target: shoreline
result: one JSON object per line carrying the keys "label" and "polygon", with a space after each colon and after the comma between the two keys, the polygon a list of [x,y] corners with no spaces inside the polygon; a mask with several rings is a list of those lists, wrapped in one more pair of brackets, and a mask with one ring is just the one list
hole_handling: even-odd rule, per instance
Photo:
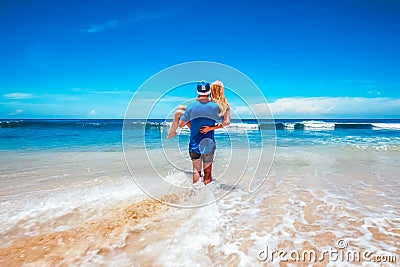
{"label": "shoreline", "polygon": [[[399,196],[400,182],[397,178],[400,170],[400,146],[394,145],[385,150],[380,143],[366,143],[366,147],[338,142],[326,145],[315,144],[283,146],[278,145],[270,174],[256,194],[245,192],[245,184],[240,184],[225,197],[210,205],[195,209],[180,209],[154,203],[135,185],[126,166],[122,152],[92,151],[5,151],[1,167],[2,190],[0,201],[2,218],[0,222],[1,239],[7,240],[7,247],[1,247],[0,251],[10,262],[18,258],[40,265],[61,262],[66,264],[83,265],[113,263],[123,267],[135,264],[166,266],[175,263],[187,264],[240,265],[262,264],[257,255],[262,248],[290,250],[314,249],[320,251],[334,245],[340,239],[346,240],[352,250],[372,249],[382,253],[400,255],[400,249],[397,242],[399,235]],[[125,215],[129,213],[124,207],[139,208],[145,202],[140,222],[134,219],[125,220]],[[190,182],[190,176],[177,172],[173,172],[168,176],[172,183]],[[194,189],[192,197],[205,198],[212,192],[205,187],[201,189]],[[215,174],[223,170],[223,158],[216,159]],[[164,157],[154,149],[153,154],[163,163]],[[220,147],[221,156],[230,149]],[[166,164],[166,172],[173,167]],[[153,206],[161,211],[154,213]],[[246,147],[235,152],[247,151]],[[25,241],[29,248],[22,246]],[[89,222],[94,222],[92,229]]]}

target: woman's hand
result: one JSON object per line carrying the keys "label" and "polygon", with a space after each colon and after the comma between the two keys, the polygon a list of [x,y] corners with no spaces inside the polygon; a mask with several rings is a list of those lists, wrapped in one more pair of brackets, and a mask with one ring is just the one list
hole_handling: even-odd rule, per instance
{"label": "woman's hand", "polygon": [[224,127],[220,124],[219,124],[215,126],[204,126],[200,128],[200,132],[204,134],[205,134],[211,131],[222,128]]}
{"label": "woman's hand", "polygon": [[200,128],[200,132],[204,134],[205,134],[213,130],[213,127],[211,126],[204,126]]}

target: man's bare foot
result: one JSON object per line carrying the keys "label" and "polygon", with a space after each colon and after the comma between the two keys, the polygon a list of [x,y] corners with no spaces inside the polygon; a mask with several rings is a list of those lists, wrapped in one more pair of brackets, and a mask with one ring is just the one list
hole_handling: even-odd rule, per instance
{"label": "man's bare foot", "polygon": [[172,132],[168,134],[167,138],[170,139],[178,134],[176,133],[178,132]]}
{"label": "man's bare foot", "polygon": [[210,180],[204,180],[204,184],[206,185],[212,182],[211,178]]}

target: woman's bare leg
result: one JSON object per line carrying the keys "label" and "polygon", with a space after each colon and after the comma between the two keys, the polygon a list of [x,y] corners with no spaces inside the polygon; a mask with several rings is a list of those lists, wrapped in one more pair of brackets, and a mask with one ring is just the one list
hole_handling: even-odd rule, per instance
{"label": "woman's bare leg", "polygon": [[184,113],[186,109],[186,106],[179,106],[176,111],[174,117],[172,124],[167,137],[169,139],[177,135],[176,131],[178,128],[179,121],[181,117]]}

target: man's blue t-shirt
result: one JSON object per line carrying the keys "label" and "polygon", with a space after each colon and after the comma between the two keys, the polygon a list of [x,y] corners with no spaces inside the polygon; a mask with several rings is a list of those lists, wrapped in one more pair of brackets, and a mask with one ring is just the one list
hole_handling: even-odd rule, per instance
{"label": "man's blue t-shirt", "polygon": [[220,109],[216,103],[210,101],[208,102],[203,102],[197,101],[187,107],[185,112],[180,119],[186,122],[190,122],[190,135],[189,150],[199,154],[209,154],[213,153],[216,147],[214,137],[214,130],[204,134],[200,132],[200,128],[204,126],[214,126],[216,121],[222,119],[217,115],[220,113]]}

